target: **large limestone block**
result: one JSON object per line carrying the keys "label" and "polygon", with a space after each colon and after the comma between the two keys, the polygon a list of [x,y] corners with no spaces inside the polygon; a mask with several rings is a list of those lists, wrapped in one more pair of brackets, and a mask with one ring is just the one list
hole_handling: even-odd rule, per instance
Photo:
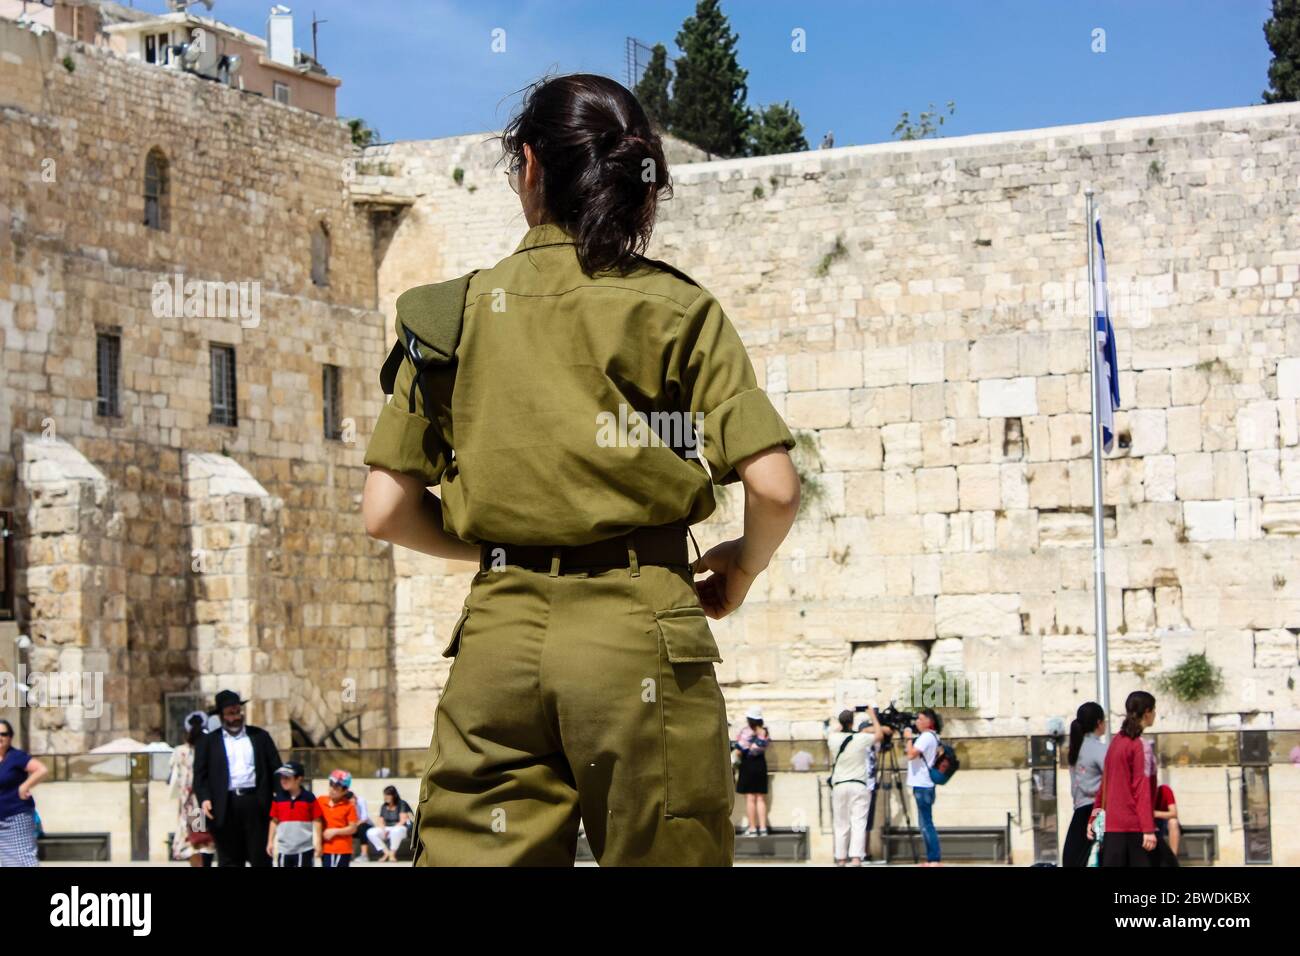
{"label": "large limestone block", "polygon": [[1186,501],[1183,505],[1186,534],[1189,541],[1206,541],[1231,539],[1235,537],[1235,509],[1233,501]]}
{"label": "large limestone block", "polygon": [[1002,507],[1001,494],[1001,476],[999,464],[979,464],[977,465],[961,465],[956,468],[958,481],[960,508],[965,511],[998,510]]}
{"label": "large limestone block", "polygon": [[1277,394],[1279,399],[1295,399],[1300,398],[1300,358],[1294,357],[1279,359],[1276,372],[1277,386]]}
{"label": "large limestone block", "polygon": [[926,666],[927,653],[926,646],[918,641],[880,641],[880,643],[854,645],[852,658],[849,663],[849,677],[860,679],[874,679],[886,685],[905,680]]}
{"label": "large limestone block", "polygon": [[953,467],[941,467],[939,468],[921,468],[916,471],[916,498],[917,510],[923,512],[952,512],[958,509],[958,484],[957,469]]}
{"label": "large limestone block", "polygon": [[1038,414],[1036,385],[1037,379],[1029,377],[1002,379],[980,379],[979,384],[978,406],[980,417],[1024,417]]}
{"label": "large limestone block", "polygon": [[961,637],[979,635],[1011,635],[1021,633],[1020,600],[1019,594],[981,594],[977,595],[939,595],[935,601],[935,634],[940,637]]}

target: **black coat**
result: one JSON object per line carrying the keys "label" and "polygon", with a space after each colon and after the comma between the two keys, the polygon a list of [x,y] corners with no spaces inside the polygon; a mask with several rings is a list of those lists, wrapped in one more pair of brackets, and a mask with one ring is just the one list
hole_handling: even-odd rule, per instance
{"label": "black coat", "polygon": [[[205,734],[195,748],[194,782],[193,788],[199,803],[211,799],[213,815],[212,827],[220,827],[225,819],[229,790],[229,774],[224,742],[224,728]],[[281,758],[269,733],[258,727],[246,725],[245,729],[252,743],[256,776],[256,795],[264,813],[269,817],[272,796],[279,783],[274,773],[281,765]]]}

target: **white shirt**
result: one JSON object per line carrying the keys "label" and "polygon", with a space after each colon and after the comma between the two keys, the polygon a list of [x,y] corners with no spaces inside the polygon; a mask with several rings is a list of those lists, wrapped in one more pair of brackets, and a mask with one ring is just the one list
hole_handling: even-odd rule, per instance
{"label": "white shirt", "polygon": [[368,807],[365,799],[358,794],[354,794],[355,800],[358,823],[367,821],[369,820]]}
{"label": "white shirt", "polygon": [[911,787],[934,787],[934,781],[930,778],[929,769],[933,764],[938,746],[938,739],[934,732],[927,730],[913,740],[912,745],[922,756],[918,758],[910,758],[908,764],[908,777],[907,784]]}
{"label": "white shirt", "polygon": [[[874,762],[871,758],[874,745],[874,734],[870,731],[862,731],[851,735],[841,729],[828,733],[828,746],[830,750],[830,757],[834,764],[831,780],[832,784],[851,781],[864,782],[869,789],[874,789]],[[849,738],[849,742],[845,744],[845,738]]]}
{"label": "white shirt", "polygon": [[240,733],[233,735],[223,728],[222,735],[228,766],[228,789],[250,789],[256,786],[256,774],[253,747],[245,727],[241,726]]}

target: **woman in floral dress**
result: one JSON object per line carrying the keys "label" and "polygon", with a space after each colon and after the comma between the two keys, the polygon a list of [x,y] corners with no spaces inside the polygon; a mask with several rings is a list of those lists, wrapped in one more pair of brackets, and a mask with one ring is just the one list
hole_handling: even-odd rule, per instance
{"label": "woman in floral dress", "polygon": [[193,712],[186,719],[186,739],[172,751],[169,780],[172,798],[178,801],[179,815],[172,843],[172,860],[188,860],[192,867],[212,866],[215,846],[212,834],[206,830],[204,816],[193,790],[193,777],[195,745],[206,732],[206,715],[200,712]]}

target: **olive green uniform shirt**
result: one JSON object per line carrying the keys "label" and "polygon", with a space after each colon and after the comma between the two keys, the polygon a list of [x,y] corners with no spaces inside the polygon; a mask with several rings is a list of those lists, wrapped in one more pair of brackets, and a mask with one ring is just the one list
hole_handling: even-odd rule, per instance
{"label": "olive green uniform shirt", "polygon": [[364,462],[439,484],[445,529],[465,541],[573,546],[619,535],[641,526],[701,522],[716,508],[710,480],[722,484],[736,481],[735,463],[769,447],[795,445],[791,433],[761,388],[737,332],[711,294],[671,267],[646,259],[632,274],[587,276],[580,267],[573,239],[559,226],[548,224],[530,228],[513,255],[470,278],[455,363],[426,370],[425,390],[411,395],[415,366],[403,360],[390,402],[384,406],[368,447]]}

